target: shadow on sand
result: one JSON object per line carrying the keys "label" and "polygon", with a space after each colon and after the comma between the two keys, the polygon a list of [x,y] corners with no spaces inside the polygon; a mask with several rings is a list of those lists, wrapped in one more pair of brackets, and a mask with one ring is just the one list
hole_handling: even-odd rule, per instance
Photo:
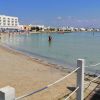
{"label": "shadow on sand", "polygon": [[90,100],[100,100],[100,89],[98,90],[97,90],[93,96],[92,96]]}

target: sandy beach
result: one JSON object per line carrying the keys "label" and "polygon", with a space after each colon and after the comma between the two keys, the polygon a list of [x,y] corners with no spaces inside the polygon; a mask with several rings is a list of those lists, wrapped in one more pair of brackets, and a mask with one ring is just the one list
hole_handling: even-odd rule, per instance
{"label": "sandy beach", "polygon": [[[4,87],[9,85],[10,86],[14,87],[16,90],[16,97],[22,96],[23,95],[29,92],[34,91],[40,88],[42,88],[64,76],[68,74],[70,72],[66,71],[68,70],[62,69],[56,65],[51,64],[47,63],[44,63],[44,62],[37,59],[33,59],[27,56],[22,54],[15,51],[13,51],[2,46],[0,46],[0,88]],[[70,78],[65,79],[65,80],[53,86],[46,90],[42,91],[38,93],[23,99],[21,100],[59,100],[65,100],[62,98],[66,95],[67,97],[67,95],[72,92],[66,88],[75,86],[76,74],[72,74]],[[86,92],[86,95],[88,95],[90,91],[94,89],[95,88],[97,84],[96,83],[92,83],[92,84],[88,89]],[[73,98],[74,97],[69,98],[72,100]]]}
{"label": "sandy beach", "polygon": [[100,13],[99,15],[100,7],[100,0],[91,0],[91,2],[88,0],[30,0],[1,0],[0,5],[0,64],[0,100],[100,100]]}

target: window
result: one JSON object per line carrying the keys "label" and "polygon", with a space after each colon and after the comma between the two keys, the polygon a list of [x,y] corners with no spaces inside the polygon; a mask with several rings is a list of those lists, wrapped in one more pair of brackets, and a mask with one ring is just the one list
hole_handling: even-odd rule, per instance
{"label": "window", "polygon": [[7,23],[3,23],[4,27],[6,24]]}
{"label": "window", "polygon": [[3,20],[3,22],[6,22],[6,20]]}
{"label": "window", "polygon": [[14,25],[17,26],[17,24]]}
{"label": "window", "polygon": [[5,19],[5,17],[2,18]]}
{"label": "window", "polygon": [[17,23],[17,21],[14,22]]}
{"label": "window", "polygon": [[15,19],[15,21],[18,21],[18,19]]}

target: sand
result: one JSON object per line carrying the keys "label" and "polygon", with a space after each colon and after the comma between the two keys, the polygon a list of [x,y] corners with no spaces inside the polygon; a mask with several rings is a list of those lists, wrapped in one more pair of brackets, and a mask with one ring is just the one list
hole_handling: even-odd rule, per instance
{"label": "sand", "polygon": [[[15,51],[13,51],[4,47],[0,46],[0,88],[7,86],[11,86],[15,88],[16,90],[16,97],[22,96],[23,95],[29,92],[34,91],[40,88],[42,88],[64,76],[68,74],[69,72],[67,70],[63,69],[60,68],[55,65],[42,62],[44,61],[40,61],[37,59],[32,59],[32,58],[22,54]],[[40,92],[31,96],[27,97],[21,100],[59,100],[64,100],[63,98],[64,96],[69,94],[71,91],[66,88],[69,87],[75,86],[76,78],[76,74],[73,74],[68,78],[61,82],[53,86],[46,90]],[[86,95],[88,95],[89,91],[93,89],[91,88],[95,89],[93,88],[98,84],[94,83],[90,86],[90,90],[88,88],[88,92],[87,90]],[[72,100],[73,97],[71,97],[71,100]]]}

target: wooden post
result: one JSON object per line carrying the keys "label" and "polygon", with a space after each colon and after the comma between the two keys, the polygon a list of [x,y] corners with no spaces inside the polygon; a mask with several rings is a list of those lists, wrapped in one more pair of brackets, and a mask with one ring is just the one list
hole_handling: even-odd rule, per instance
{"label": "wooden post", "polygon": [[77,62],[77,67],[79,67],[79,69],[77,71],[77,87],[79,87],[78,91],[77,89],[77,93],[76,96],[77,94],[76,98],[78,98],[75,100],[84,100],[84,67],[85,63],[84,59],[78,59]]}

